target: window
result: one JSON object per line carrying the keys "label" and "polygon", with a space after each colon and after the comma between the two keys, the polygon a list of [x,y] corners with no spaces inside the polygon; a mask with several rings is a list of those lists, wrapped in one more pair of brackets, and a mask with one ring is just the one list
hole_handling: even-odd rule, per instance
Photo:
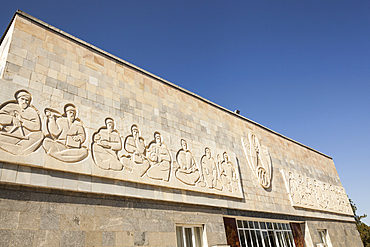
{"label": "window", "polygon": [[204,240],[203,231],[203,226],[201,225],[178,225],[177,224],[176,229],[177,247],[203,247],[203,238]]}
{"label": "window", "polygon": [[322,246],[327,247],[331,247],[331,245],[330,241],[329,236],[326,229],[322,229],[318,230],[318,231],[320,238]]}
{"label": "window", "polygon": [[240,243],[242,247],[295,247],[292,233],[289,223],[284,223],[262,222],[257,221],[237,220],[237,225]]}

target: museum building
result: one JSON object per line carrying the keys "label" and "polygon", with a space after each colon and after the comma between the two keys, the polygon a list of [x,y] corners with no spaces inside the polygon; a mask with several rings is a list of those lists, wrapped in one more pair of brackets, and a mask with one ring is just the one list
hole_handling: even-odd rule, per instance
{"label": "museum building", "polygon": [[0,58],[0,246],[137,246],[198,247],[202,246],[275,247],[358,247],[363,246],[355,224],[350,204],[331,157],[284,136],[125,61],[21,11],[17,11],[1,39]]}

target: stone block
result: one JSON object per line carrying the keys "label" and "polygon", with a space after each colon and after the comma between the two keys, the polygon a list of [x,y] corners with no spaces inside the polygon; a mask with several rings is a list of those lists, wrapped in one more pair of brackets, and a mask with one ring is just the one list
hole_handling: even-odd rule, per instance
{"label": "stone block", "polygon": [[5,247],[9,246],[9,244],[11,236],[11,230],[0,230],[0,245],[1,247]]}
{"label": "stone block", "polygon": [[136,246],[140,246],[149,245],[149,234],[146,232],[138,231],[140,232],[134,232],[134,245]]}
{"label": "stone block", "polygon": [[32,247],[33,245],[34,231],[28,230],[13,230],[12,232],[11,239],[9,247]]}
{"label": "stone block", "polygon": [[0,214],[0,229],[17,229],[19,221],[19,217],[20,213],[19,212],[7,211],[1,211]]}
{"label": "stone block", "polygon": [[85,237],[85,246],[101,246],[102,244],[102,232],[98,231],[87,231]]}
{"label": "stone block", "polygon": [[2,164],[2,170],[0,180],[4,182],[13,182],[13,184],[16,180],[18,166],[13,164]]}
{"label": "stone block", "polygon": [[85,232],[81,231],[62,231],[61,234],[60,242],[60,246],[67,246],[80,247],[84,247],[85,245]]}
{"label": "stone block", "polygon": [[32,212],[21,212],[19,218],[19,222],[18,229],[33,230],[38,230],[40,227],[41,214],[40,213]]}
{"label": "stone block", "polygon": [[100,220],[100,230],[103,231],[122,231],[123,227],[123,218],[119,217],[101,217]]}
{"label": "stone block", "polygon": [[124,232],[116,232],[116,246],[134,246],[134,232],[126,231],[122,231]]}
{"label": "stone block", "polygon": [[113,232],[104,232],[103,230],[102,235],[102,246],[114,246],[116,242],[116,233],[112,231]]}
{"label": "stone block", "polygon": [[59,230],[60,224],[60,216],[59,214],[49,213],[42,213],[41,216],[40,229],[43,230]]}
{"label": "stone block", "polygon": [[60,245],[60,232],[58,231],[39,230],[34,232],[33,245],[33,247],[59,247]]}

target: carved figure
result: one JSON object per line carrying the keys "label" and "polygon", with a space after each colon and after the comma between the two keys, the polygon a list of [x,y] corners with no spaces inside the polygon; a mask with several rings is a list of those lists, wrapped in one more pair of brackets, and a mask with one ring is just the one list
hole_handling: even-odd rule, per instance
{"label": "carved figure", "polygon": [[314,204],[313,191],[313,186],[309,178],[307,176],[307,180],[306,197],[307,203],[311,206],[315,205]]}
{"label": "carved figure", "polygon": [[149,161],[151,166],[147,172],[148,177],[160,180],[169,181],[170,177],[171,167],[171,156],[169,151],[166,146],[163,142],[161,134],[158,132],[154,132],[154,140],[149,143],[147,151],[147,157]]}
{"label": "carved figure", "polygon": [[100,128],[93,136],[93,141],[91,150],[93,159],[96,165],[103,169],[108,170],[112,170],[119,171],[123,169],[123,166],[119,159],[118,155],[118,151],[122,150],[122,142],[119,133],[115,128],[115,124],[113,118],[105,118],[105,126]]}
{"label": "carved figure", "polygon": [[301,204],[300,197],[298,189],[298,185],[296,181],[292,172],[289,172],[289,189],[291,197],[294,203]]}
{"label": "carved figure", "polygon": [[135,124],[131,126],[131,135],[128,135],[125,139],[124,145],[124,149],[130,154],[121,156],[121,162],[125,168],[131,173],[133,173],[141,177],[145,175],[150,166],[149,160],[146,156],[146,148],[144,139],[140,135],[139,127]]}
{"label": "carved figure", "polygon": [[49,135],[45,138],[43,143],[43,147],[48,155],[57,159],[64,162],[76,162],[81,161],[88,156],[88,149],[82,145],[86,139],[85,129],[81,120],[77,118],[77,111],[74,105],[69,103],[64,106],[64,113],[60,114],[59,112],[53,109],[47,108],[44,111],[47,118],[47,128]]}
{"label": "carved figure", "polygon": [[205,154],[202,156],[201,161],[203,171],[203,175],[207,184],[208,187],[220,190],[222,189],[222,185],[220,180],[219,179],[219,171],[215,161],[211,155],[211,151],[207,146],[205,149]]}
{"label": "carved figure", "polygon": [[314,189],[315,197],[317,202],[320,207],[323,207],[322,201],[322,197],[321,193],[322,195],[321,189],[317,180],[314,180]]}
{"label": "carved figure", "polygon": [[187,142],[183,139],[181,139],[181,146],[182,148],[177,152],[176,159],[179,166],[175,172],[175,176],[181,181],[186,184],[191,185],[195,185],[198,181],[200,178],[200,170],[198,167],[192,154],[187,148]]}
{"label": "carved figure", "polygon": [[300,175],[298,175],[298,186],[299,202],[301,204],[307,204],[306,200],[305,191],[305,187],[303,177]]}
{"label": "carved figure", "polygon": [[224,152],[223,155],[223,160],[221,164],[221,178],[224,185],[230,192],[236,191],[238,189],[237,184],[238,177],[237,176],[236,170],[233,164],[230,161],[227,152]]}
{"label": "carved figure", "polygon": [[41,145],[44,136],[41,130],[41,123],[39,114],[36,108],[31,105],[32,98],[30,93],[25,90],[20,90],[15,93],[15,101],[9,101],[0,106],[0,149],[1,149],[13,155],[27,156],[38,149]]}
{"label": "carved figure", "polygon": [[261,146],[258,139],[254,133],[250,132],[248,135],[248,140],[242,139],[243,148],[249,164],[254,174],[259,182],[263,188],[269,188],[271,184],[272,173],[272,164],[270,155],[268,149]]}

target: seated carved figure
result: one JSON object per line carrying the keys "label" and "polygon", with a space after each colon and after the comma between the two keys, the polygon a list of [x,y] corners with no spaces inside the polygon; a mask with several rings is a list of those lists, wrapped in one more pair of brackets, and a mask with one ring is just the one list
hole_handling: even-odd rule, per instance
{"label": "seated carved figure", "polygon": [[105,126],[99,129],[93,136],[92,151],[92,155],[95,163],[101,168],[107,170],[114,170],[118,171],[122,170],[123,166],[118,157],[118,153],[122,148],[122,144],[120,136],[117,130],[114,129],[115,126],[113,118],[105,118]]}
{"label": "seated carved figure", "polygon": [[176,159],[179,166],[175,172],[175,176],[181,181],[186,184],[191,185],[195,185],[198,181],[200,178],[200,172],[198,167],[192,154],[187,148],[187,142],[183,139],[181,139],[181,144],[182,148],[177,152]]}
{"label": "seated carved figure", "polygon": [[145,175],[147,171],[150,166],[149,161],[146,156],[146,148],[144,140],[140,135],[138,127],[135,124],[131,126],[131,135],[128,135],[125,139],[124,145],[124,149],[130,154],[121,156],[121,161],[123,165],[129,172],[137,175],[141,177]]}
{"label": "seated carved figure", "polygon": [[154,139],[148,146],[147,153],[147,157],[151,164],[151,167],[148,169],[147,173],[149,178],[167,181],[169,181],[171,168],[171,156],[169,151],[166,146],[162,141],[162,138],[160,133],[155,131],[154,135]]}
{"label": "seated carved figure", "polygon": [[227,153],[225,151],[223,154],[223,160],[221,164],[221,178],[224,185],[230,192],[236,191],[238,189],[237,176],[236,170],[234,166],[230,161]]}
{"label": "seated carved figure", "polygon": [[72,104],[66,104],[64,107],[64,114],[62,115],[57,111],[53,109],[47,108],[45,110],[45,114],[47,117],[47,129],[50,135],[46,137],[43,143],[43,146],[47,154],[61,161],[66,162],[76,162],[80,161],[84,159],[88,156],[88,152],[87,148],[82,146],[86,139],[85,130],[82,123],[76,116],[76,107]]}
{"label": "seated carved figure", "polygon": [[35,107],[31,105],[32,96],[27,90],[20,90],[15,93],[15,101],[11,101],[2,105],[0,111],[0,149],[1,149],[11,154],[24,156],[28,155],[37,150],[40,146],[44,137],[44,136],[41,130],[41,124],[40,117]]}

